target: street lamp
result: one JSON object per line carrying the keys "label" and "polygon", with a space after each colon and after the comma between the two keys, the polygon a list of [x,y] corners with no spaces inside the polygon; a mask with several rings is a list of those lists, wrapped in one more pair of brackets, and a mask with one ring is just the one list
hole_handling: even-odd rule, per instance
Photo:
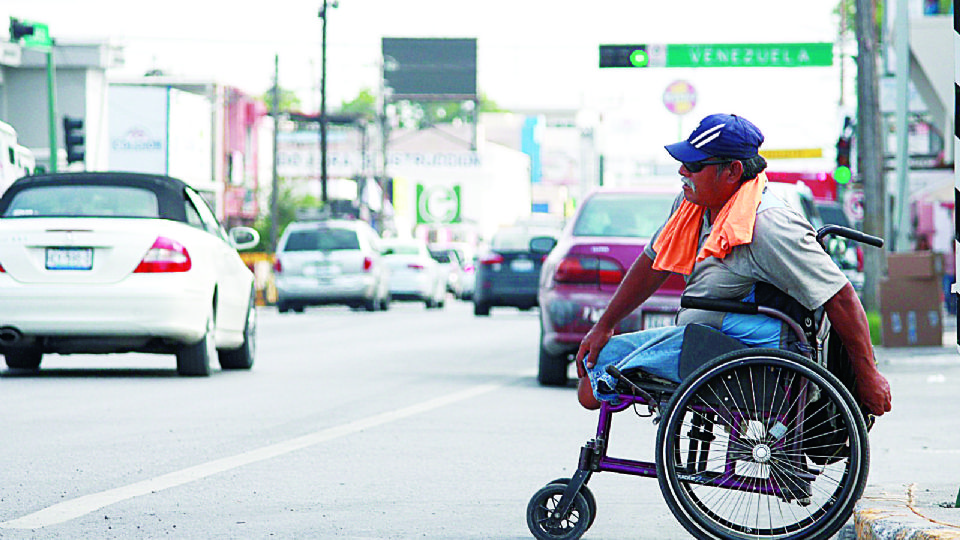
{"label": "street lamp", "polygon": [[319,11],[318,15],[322,21],[321,72],[320,94],[321,94],[319,119],[320,127],[320,147],[321,175],[321,199],[323,203],[327,203],[328,199],[327,185],[328,183],[327,160],[327,124],[326,101],[326,58],[327,36],[327,9],[339,7],[337,0],[323,0],[323,3]]}

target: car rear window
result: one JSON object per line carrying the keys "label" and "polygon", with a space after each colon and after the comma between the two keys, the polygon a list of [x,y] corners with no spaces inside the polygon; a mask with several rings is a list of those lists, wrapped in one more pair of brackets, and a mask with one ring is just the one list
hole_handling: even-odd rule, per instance
{"label": "car rear window", "polygon": [[355,250],[360,248],[357,234],[354,230],[327,228],[293,231],[288,237],[283,250],[288,252],[295,251],[322,251],[345,250]]}
{"label": "car rear window", "polygon": [[672,194],[636,194],[612,193],[592,197],[585,204],[573,228],[573,236],[602,236],[650,238],[664,222],[668,216],[676,195]]}
{"label": "car rear window", "polygon": [[420,255],[421,251],[419,246],[415,244],[388,244],[384,246],[385,248],[385,254],[412,255]]}
{"label": "car rear window", "polygon": [[505,228],[496,232],[491,242],[491,249],[498,251],[529,251],[529,244],[531,239],[535,237],[547,236],[556,238],[558,235],[556,230],[548,229],[514,228]]}
{"label": "car rear window", "polygon": [[65,185],[63,186],[39,186],[28,188],[16,193],[4,213],[3,217],[113,217],[159,218],[159,204],[156,194],[150,190],[127,186]]}

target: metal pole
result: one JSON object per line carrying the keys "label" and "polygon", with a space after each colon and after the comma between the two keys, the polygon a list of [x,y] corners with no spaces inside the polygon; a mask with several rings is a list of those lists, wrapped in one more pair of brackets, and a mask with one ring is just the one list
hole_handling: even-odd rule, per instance
{"label": "metal pole", "polygon": [[320,13],[320,17],[322,21],[321,70],[321,77],[320,88],[321,98],[319,119],[320,137],[321,183],[321,200],[325,205],[328,200],[327,184],[328,182],[327,159],[327,129],[326,106],[326,57],[327,35],[327,16],[328,0],[324,0]]}
{"label": "metal pole", "polygon": [[279,178],[277,173],[278,167],[278,153],[279,111],[279,56],[275,54],[275,64],[274,83],[272,91],[272,114],[274,126],[273,135],[273,156],[270,211],[271,219],[271,251],[276,251],[278,243],[279,231]]}
{"label": "metal pole", "polygon": [[49,161],[50,172],[56,173],[58,169],[58,144],[57,129],[56,84],[54,50],[54,46],[52,42],[47,49],[47,74],[48,108],[48,116],[49,150],[50,154]]}
{"label": "metal pole", "polygon": [[908,158],[908,89],[910,59],[909,43],[908,0],[898,0],[895,26],[897,67],[896,74],[896,152],[895,161],[896,179],[898,187],[895,226],[891,251],[904,251],[908,249],[909,221],[906,216],[907,208],[907,190],[909,163]]}
{"label": "metal pole", "polygon": [[[858,104],[857,108],[858,172],[863,185],[865,213],[863,229],[866,233],[885,237],[886,193],[883,174],[883,142],[881,136],[878,77],[877,72],[878,44],[874,0],[856,0],[856,32],[858,45],[857,70]],[[879,311],[878,289],[879,281],[885,271],[885,251],[878,249],[865,249],[865,282],[861,297],[864,307],[869,311]]]}

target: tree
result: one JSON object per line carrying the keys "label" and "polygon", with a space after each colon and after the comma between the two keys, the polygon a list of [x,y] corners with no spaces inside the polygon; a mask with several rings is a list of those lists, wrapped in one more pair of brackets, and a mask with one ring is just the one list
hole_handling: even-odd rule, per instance
{"label": "tree", "polygon": [[[420,129],[437,124],[449,124],[457,121],[471,122],[473,118],[472,101],[417,101],[403,100],[395,104],[398,109],[398,116],[403,127]],[[342,102],[340,112],[360,114],[372,119],[377,117],[381,114],[377,109],[377,96],[368,88],[363,88],[355,98],[349,101]],[[496,112],[501,110],[497,104],[482,94],[479,100],[479,112]]]}
{"label": "tree", "polygon": [[360,90],[359,94],[352,101],[346,101],[341,103],[340,112],[345,113],[359,114],[374,119],[377,115],[376,105],[377,99],[373,92],[368,87]]}
{"label": "tree", "polygon": [[[279,89],[279,110],[283,112],[301,111],[301,102],[294,91],[282,88]],[[272,88],[264,92],[265,93],[256,99],[265,105],[268,111],[272,111],[273,101],[273,93]]]}

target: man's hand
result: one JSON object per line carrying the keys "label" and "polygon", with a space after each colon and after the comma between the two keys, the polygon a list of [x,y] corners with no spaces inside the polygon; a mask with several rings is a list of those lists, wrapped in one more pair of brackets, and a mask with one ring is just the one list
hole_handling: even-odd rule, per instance
{"label": "man's hand", "polygon": [[577,353],[576,360],[577,371],[578,377],[582,378],[586,376],[586,370],[584,366],[593,367],[600,352],[613,335],[614,333],[613,329],[607,329],[597,324],[587,333],[581,342]]}
{"label": "man's hand", "polygon": [[877,369],[872,370],[865,370],[866,372],[858,372],[856,375],[856,391],[859,403],[869,412],[877,416],[879,416],[891,410],[891,392],[889,384],[887,380]]}

